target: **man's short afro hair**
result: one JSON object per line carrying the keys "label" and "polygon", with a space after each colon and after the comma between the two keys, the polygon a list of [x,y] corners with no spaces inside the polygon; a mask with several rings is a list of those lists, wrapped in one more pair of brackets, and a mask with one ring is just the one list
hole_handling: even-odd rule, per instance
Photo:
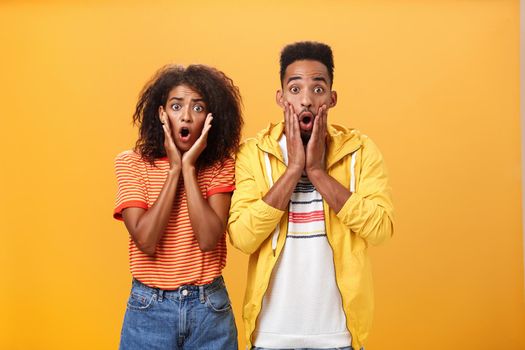
{"label": "man's short afro hair", "polygon": [[326,66],[330,80],[330,87],[333,83],[333,76],[334,64],[332,50],[329,46],[323,43],[308,41],[304,41],[302,42],[298,42],[285,46],[281,52],[280,59],[280,73],[281,85],[282,85],[286,69],[289,65],[299,60],[312,60],[320,62]]}

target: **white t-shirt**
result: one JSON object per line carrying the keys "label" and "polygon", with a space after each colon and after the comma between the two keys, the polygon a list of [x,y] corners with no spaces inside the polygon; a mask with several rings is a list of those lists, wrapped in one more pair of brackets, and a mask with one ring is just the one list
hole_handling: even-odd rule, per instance
{"label": "white t-shirt", "polygon": [[[326,236],[322,197],[304,173],[292,194],[289,209],[289,222],[285,245],[272,274],[270,284],[265,294],[254,335],[254,346],[272,348],[330,348],[351,346],[351,336],[346,326],[346,318],[343,310],[341,296],[336,282],[332,250]],[[287,158],[286,139],[284,135],[279,141],[286,164]]]}

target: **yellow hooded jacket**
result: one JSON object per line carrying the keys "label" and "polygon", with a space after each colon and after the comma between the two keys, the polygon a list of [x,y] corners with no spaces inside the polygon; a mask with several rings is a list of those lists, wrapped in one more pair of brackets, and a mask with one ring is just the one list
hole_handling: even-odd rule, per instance
{"label": "yellow hooded jacket", "polygon": [[[352,336],[353,348],[360,349],[370,330],[373,310],[373,289],[371,271],[367,250],[369,244],[378,245],[393,235],[393,209],[386,169],[380,152],[370,139],[356,130],[329,124],[326,157],[326,167],[328,174],[347,187],[353,193],[339,212],[335,212],[323,201],[327,238],[332,248],[337,285],[340,291],[348,328]],[[283,132],[284,122],[271,125],[259,133],[256,138],[246,140],[241,146],[236,158],[236,189],[233,195],[228,224],[228,231],[231,242],[235,247],[250,255],[243,311],[243,317],[248,350],[252,345],[252,336],[262,304],[263,297],[269,285],[273,269],[285,244],[288,222],[287,212],[269,206],[262,199],[274,182],[285,172],[286,168],[278,141]],[[272,179],[267,178],[270,171]],[[272,249],[272,237],[275,243]]]}

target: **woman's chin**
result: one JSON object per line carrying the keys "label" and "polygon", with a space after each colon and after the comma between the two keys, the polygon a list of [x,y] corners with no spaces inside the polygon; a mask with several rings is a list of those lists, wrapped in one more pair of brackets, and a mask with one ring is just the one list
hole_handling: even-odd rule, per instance
{"label": "woman's chin", "polygon": [[183,153],[187,152],[187,151],[192,148],[190,147],[194,144],[191,142],[176,142],[176,145],[180,152]]}

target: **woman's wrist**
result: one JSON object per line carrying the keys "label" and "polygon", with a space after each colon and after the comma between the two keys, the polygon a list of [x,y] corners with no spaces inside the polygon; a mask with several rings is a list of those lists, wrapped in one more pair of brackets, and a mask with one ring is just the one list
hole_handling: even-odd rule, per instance
{"label": "woman's wrist", "polygon": [[171,165],[169,170],[168,171],[168,177],[178,177],[180,175],[181,171],[181,167],[177,165]]}
{"label": "woman's wrist", "polygon": [[187,177],[186,176],[194,174],[196,172],[196,168],[195,165],[191,164],[183,164],[182,169],[183,176]]}

